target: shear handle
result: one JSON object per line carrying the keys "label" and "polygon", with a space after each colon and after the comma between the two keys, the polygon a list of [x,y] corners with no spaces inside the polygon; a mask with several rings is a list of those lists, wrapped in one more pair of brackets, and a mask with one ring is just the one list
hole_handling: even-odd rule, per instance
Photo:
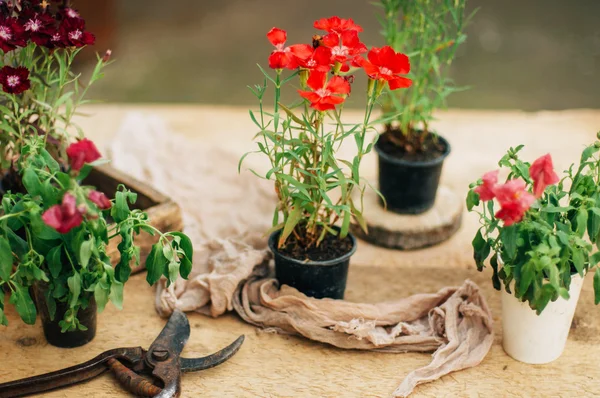
{"label": "shear handle", "polygon": [[0,384],[0,398],[9,398],[26,396],[64,387],[85,381],[93,378],[108,370],[107,363],[111,358],[118,359],[122,359],[128,362],[135,363],[142,360],[145,352],[140,346],[133,348],[120,348],[104,352],[93,359],[84,363],[70,367],[65,369],[11,382]]}

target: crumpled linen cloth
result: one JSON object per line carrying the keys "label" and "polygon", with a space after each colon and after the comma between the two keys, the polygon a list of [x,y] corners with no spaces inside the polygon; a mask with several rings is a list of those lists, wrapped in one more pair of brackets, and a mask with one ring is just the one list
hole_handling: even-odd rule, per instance
{"label": "crumpled linen cloth", "polygon": [[195,246],[194,268],[188,280],[181,279],[167,288],[164,283],[159,285],[156,295],[156,309],[161,316],[167,317],[176,308],[186,311],[194,311],[216,317],[234,309],[244,321],[258,327],[281,333],[300,335],[310,339],[342,348],[391,352],[434,352],[431,364],[410,373],[391,396],[407,397],[416,385],[432,381],[451,372],[475,366],[484,359],[493,342],[492,316],[486,301],[475,284],[467,279],[461,287],[446,287],[435,293],[420,294],[376,304],[362,304],[339,300],[310,298],[289,286],[279,286],[269,265],[270,255],[264,233],[268,228],[275,199],[271,184],[253,177],[237,175],[238,156],[216,148],[207,148],[171,133],[161,118],[133,112],[125,120],[109,150],[114,166],[167,193],[182,206],[186,234],[190,236]]}

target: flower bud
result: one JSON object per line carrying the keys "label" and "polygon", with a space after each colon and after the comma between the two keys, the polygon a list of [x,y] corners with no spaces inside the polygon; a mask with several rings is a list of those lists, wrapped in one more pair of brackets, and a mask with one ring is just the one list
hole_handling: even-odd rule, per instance
{"label": "flower bud", "polygon": [[370,99],[373,94],[374,87],[375,81],[374,79],[370,78],[369,77],[367,89],[367,95]]}
{"label": "flower bud", "polygon": [[105,53],[102,59],[102,62],[105,63],[109,62],[110,59],[112,54],[112,50],[108,49]]}
{"label": "flower bud", "polygon": [[594,144],[594,145],[596,148],[600,148],[600,142],[596,141]]}
{"label": "flower bud", "polygon": [[309,70],[305,69],[300,69],[299,76],[301,87],[304,89],[306,89],[307,85],[307,81],[309,76]]}

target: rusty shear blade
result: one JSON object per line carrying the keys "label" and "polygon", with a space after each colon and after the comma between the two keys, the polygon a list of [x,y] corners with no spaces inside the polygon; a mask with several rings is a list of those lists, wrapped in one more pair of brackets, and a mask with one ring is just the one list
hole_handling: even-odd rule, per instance
{"label": "rusty shear blade", "polygon": [[231,358],[241,347],[245,338],[244,334],[235,340],[232,344],[213,354],[202,358],[197,358],[193,359],[183,358],[180,359],[181,372],[193,372],[208,369],[219,365]]}

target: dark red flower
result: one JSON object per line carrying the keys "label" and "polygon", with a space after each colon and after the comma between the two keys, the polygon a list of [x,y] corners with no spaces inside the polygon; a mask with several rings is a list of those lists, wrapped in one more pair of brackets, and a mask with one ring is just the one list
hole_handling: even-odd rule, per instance
{"label": "dark red flower", "polygon": [[24,29],[16,18],[5,18],[0,15],[0,48],[5,54],[19,47],[25,47],[27,43],[26,37]]}
{"label": "dark red flower", "polygon": [[66,7],[60,10],[60,14],[66,19],[82,19],[81,16],[78,11],[72,8]]}
{"label": "dark red flower", "polygon": [[312,71],[308,79],[307,84],[313,91],[306,91],[298,90],[299,94],[310,102],[312,108],[321,111],[334,110],[335,106],[344,102],[346,95],[350,93],[350,84],[343,78],[339,76],[334,76],[326,83],[327,74],[324,72],[316,71]]}
{"label": "dark red flower", "polygon": [[341,71],[345,72],[349,70],[347,62],[353,59],[362,53],[367,52],[367,47],[360,41],[357,30],[347,30],[340,34],[334,33],[330,33],[323,37],[323,45],[331,49],[332,57],[332,62],[339,62],[341,65]]}
{"label": "dark red flower", "polygon": [[544,191],[547,186],[558,183],[560,179],[554,170],[552,159],[550,154],[547,154],[534,161],[529,170],[530,175],[534,182],[534,194],[538,199],[542,196]]}
{"label": "dark red flower", "polygon": [[93,45],[95,42],[95,36],[89,32],[85,31],[85,21],[82,19],[73,19],[69,18],[62,21],[59,28],[58,33],[62,42],[65,47],[82,47],[88,45]]}
{"label": "dark red flower", "polygon": [[346,31],[353,30],[358,32],[362,32],[363,30],[361,26],[355,24],[352,19],[343,19],[335,16],[328,18],[323,18],[314,22],[314,27],[317,29],[324,30],[330,33],[334,33],[341,34]]}
{"label": "dark red flower", "polygon": [[42,218],[47,225],[55,229],[61,234],[65,234],[82,223],[83,219],[82,215],[78,209],[76,203],[76,199],[71,193],[66,193],[63,198],[62,204],[53,206],[43,213]]}
{"label": "dark red flower", "polygon": [[494,188],[496,187],[498,180],[498,176],[499,170],[487,172],[482,179],[484,183],[473,190],[479,194],[480,199],[483,201],[487,201],[491,200],[495,197]]}
{"label": "dark red flower", "polygon": [[276,48],[269,57],[269,66],[273,69],[281,69],[285,68],[290,69],[295,69],[298,67],[297,60],[298,58],[303,59],[309,58],[313,51],[312,46],[305,44],[301,44],[285,47],[285,43],[287,39],[287,32],[278,28],[272,28],[267,34],[267,38]]}
{"label": "dark red flower", "polygon": [[110,209],[112,205],[111,201],[108,198],[104,193],[97,191],[94,190],[89,193],[88,197],[90,201],[97,205],[99,209],[105,210]]}
{"label": "dark red flower", "polygon": [[370,78],[381,81],[387,81],[391,90],[410,87],[413,81],[405,77],[399,76],[399,74],[406,74],[410,72],[410,63],[408,58],[405,54],[397,53],[389,46],[385,46],[381,48],[373,47],[368,54],[368,60],[361,57],[355,58],[355,63],[362,67]]}
{"label": "dark red flower", "polygon": [[21,67],[13,68],[9,66],[4,66],[0,71],[0,83],[6,93],[13,94],[20,94],[29,89],[31,84],[29,77],[29,71],[26,67]]}
{"label": "dark red flower", "polygon": [[535,200],[534,196],[526,190],[526,182],[520,179],[513,179],[515,180],[510,180],[504,184],[495,186],[493,190],[496,197],[500,204],[501,208],[496,214],[495,217],[503,220],[505,226],[509,226],[520,221]]}
{"label": "dark red flower", "polygon": [[49,43],[52,37],[57,31],[54,26],[56,22],[52,16],[46,13],[38,13],[31,10],[25,10],[21,15],[21,20],[25,31],[28,35],[31,41],[40,46],[47,46]]}
{"label": "dark red flower", "polygon": [[311,70],[315,70],[323,72],[329,72],[331,65],[331,50],[326,47],[317,47],[312,53],[309,57],[304,59],[297,57],[297,62],[301,68],[303,68]]}
{"label": "dark red flower", "polygon": [[70,145],[67,149],[67,154],[69,158],[72,169],[77,171],[81,169],[85,163],[91,163],[101,158],[101,155],[97,148],[93,142],[85,138]]}

